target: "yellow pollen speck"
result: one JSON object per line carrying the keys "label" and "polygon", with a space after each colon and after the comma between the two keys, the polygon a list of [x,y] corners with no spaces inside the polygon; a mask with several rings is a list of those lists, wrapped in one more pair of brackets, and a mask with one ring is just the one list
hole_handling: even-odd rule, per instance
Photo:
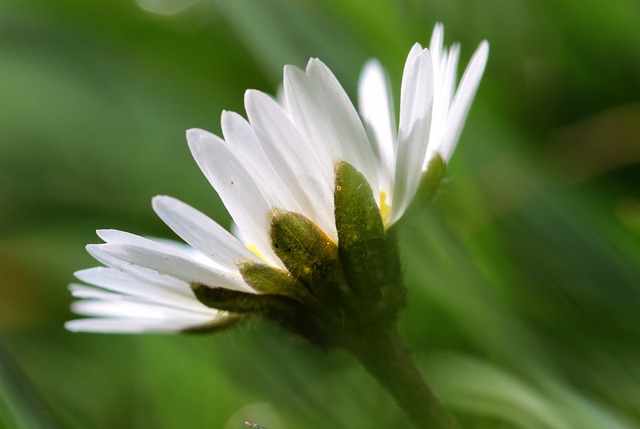
{"label": "yellow pollen speck", "polygon": [[387,204],[386,199],[386,192],[382,191],[380,193],[380,211],[383,222],[387,222],[386,221],[390,212],[391,206]]}
{"label": "yellow pollen speck", "polygon": [[250,250],[261,259],[265,261],[267,261],[266,260],[255,247],[253,244],[247,244],[247,248]]}
{"label": "yellow pollen speck", "polygon": [[263,261],[267,264],[273,267],[278,268],[280,268],[270,260],[264,257],[257,249],[253,244],[248,243],[247,245],[246,243],[246,247],[250,250]]}

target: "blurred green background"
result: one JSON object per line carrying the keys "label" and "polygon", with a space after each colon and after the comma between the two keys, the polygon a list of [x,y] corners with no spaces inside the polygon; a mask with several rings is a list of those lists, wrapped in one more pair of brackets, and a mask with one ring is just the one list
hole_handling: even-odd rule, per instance
{"label": "blurred green background", "polygon": [[447,44],[460,40],[464,65],[482,38],[491,41],[489,64],[436,206],[415,208],[399,227],[410,303],[402,316],[402,329],[434,388],[466,428],[640,428],[640,3],[635,0],[441,0],[109,0],[0,0],[0,428],[241,428],[245,419],[273,429],[410,427],[395,405],[347,355],[323,355],[270,326],[256,323],[213,336],[132,336],[73,334],[62,329],[71,299],[66,289],[74,271],[95,265],[83,246],[96,241],[95,228],[116,228],[148,235],[173,237],[149,207],[152,195],[169,194],[189,203],[226,225],[230,217],[192,160],[183,133],[192,126],[218,132],[221,109],[243,112],[243,91],[249,87],[275,93],[284,64],[304,65],[309,57],[318,57],[328,64],[354,99],[360,66],[370,57],[378,57],[387,67],[397,92],[405,56],[415,40],[427,45],[434,23],[442,20]]}

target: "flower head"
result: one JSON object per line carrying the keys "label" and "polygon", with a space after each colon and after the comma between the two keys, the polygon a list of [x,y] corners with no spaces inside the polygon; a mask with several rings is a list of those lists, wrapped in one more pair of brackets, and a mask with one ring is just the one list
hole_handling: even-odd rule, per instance
{"label": "flower head", "polygon": [[[342,304],[335,298],[363,294],[375,308],[380,294],[393,303],[384,289],[395,279],[382,279],[384,268],[373,252],[360,250],[381,247],[381,255],[391,255],[384,231],[394,224],[408,207],[433,159],[449,161],[483,72],[489,45],[483,41],[471,60],[456,92],[457,44],[449,50],[442,47],[443,29],[436,25],[429,50],[415,44],[406,61],[401,88],[399,125],[396,131],[392,98],[384,71],[377,61],[368,62],[363,71],[359,91],[359,114],[332,72],[318,59],[311,59],[304,71],[292,66],[284,67],[284,96],[280,102],[261,92],[249,89],[244,96],[247,119],[233,112],[222,112],[222,138],[197,128],[186,133],[195,160],[224,203],[237,227],[242,241],[193,208],[168,196],[154,197],[153,208],[162,220],[188,244],[145,238],[114,230],[97,231],[105,243],[87,246],[89,253],[106,266],[77,272],[78,279],[93,286],[75,284],[71,286],[73,296],[83,299],[72,304],[75,313],[98,318],[69,321],[65,327],[73,331],[112,332],[176,331],[217,328],[248,314],[262,314],[306,336],[318,335],[315,319],[327,313],[327,302]],[[371,273],[377,273],[381,289],[358,291],[360,285],[371,281]],[[380,304],[380,311],[397,312],[403,293],[394,305]]]}

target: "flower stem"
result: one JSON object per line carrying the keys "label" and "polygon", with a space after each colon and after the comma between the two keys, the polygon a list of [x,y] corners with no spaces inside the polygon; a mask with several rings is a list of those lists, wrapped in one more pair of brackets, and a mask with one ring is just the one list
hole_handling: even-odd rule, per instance
{"label": "flower stem", "polygon": [[441,429],[460,429],[425,382],[410,352],[395,328],[375,332],[375,334],[363,336],[350,344],[349,349],[366,369],[393,397],[397,403],[410,418],[416,428]]}

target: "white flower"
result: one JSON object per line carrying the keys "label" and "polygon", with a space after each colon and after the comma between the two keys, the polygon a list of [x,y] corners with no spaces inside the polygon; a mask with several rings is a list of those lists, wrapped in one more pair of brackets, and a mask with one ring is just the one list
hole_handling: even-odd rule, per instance
{"label": "white flower", "polygon": [[392,99],[387,78],[380,64],[374,60],[366,63],[361,76],[359,94],[360,111],[372,141],[372,145],[377,156],[380,194],[383,198],[382,211],[386,215],[385,225],[390,226],[400,218],[415,195],[423,172],[434,155],[439,154],[445,163],[449,161],[456,145],[485,67],[488,55],[488,43],[483,41],[474,54],[456,92],[456,77],[459,54],[459,45],[455,44],[448,50],[443,47],[443,24],[437,24],[433,32],[429,51],[418,44],[413,46],[406,61],[402,81],[400,104],[399,126],[396,134]]}
{"label": "white flower", "polygon": [[344,160],[362,173],[369,183],[387,228],[400,218],[413,198],[430,159],[437,154],[447,163],[456,144],[485,67],[488,51],[487,41],[480,43],[455,92],[459,48],[456,44],[449,50],[442,48],[443,28],[436,25],[429,50],[414,44],[406,61],[401,88],[399,126],[396,132],[392,98],[385,73],[376,61],[368,62],[363,71],[359,90],[360,116],[332,72],[318,59],[311,59],[304,71],[292,66],[284,68],[283,100],[279,102],[259,91],[250,90],[245,93],[245,107],[248,120],[233,112],[222,112],[223,139],[202,130],[187,131],[189,146],[198,165],[220,196],[238,228],[241,242],[205,215],[178,200],[165,196],[154,197],[153,209],[189,246],[169,241],[148,239],[115,230],[97,231],[105,243],[87,246],[90,254],[106,266],[76,272],[77,279],[94,286],[71,284],[71,293],[81,300],[72,304],[73,312],[94,318],[70,321],[65,326],[72,331],[110,332],[169,332],[224,324],[233,315],[208,308],[196,299],[189,286],[194,283],[255,293],[239,273],[239,266],[246,263],[260,263],[287,270],[272,249],[269,233],[269,216],[274,208],[300,213],[310,219],[333,241],[337,242],[334,214],[334,164]]}

